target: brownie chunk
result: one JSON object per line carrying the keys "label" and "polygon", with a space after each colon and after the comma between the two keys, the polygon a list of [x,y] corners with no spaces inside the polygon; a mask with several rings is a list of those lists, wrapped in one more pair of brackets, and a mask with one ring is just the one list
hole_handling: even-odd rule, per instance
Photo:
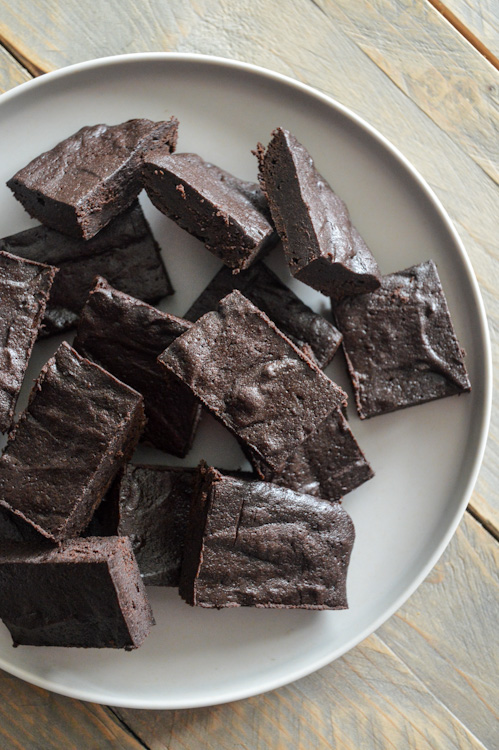
{"label": "brownie chunk", "polygon": [[347,207],[316,169],[309,153],[289,131],[279,128],[273,132],[271,141],[266,151],[260,143],[256,152],[259,162],[260,183],[268,199],[275,225],[281,238],[291,273],[298,279],[326,295],[336,298],[371,291],[380,286],[380,273],[376,262],[369,249],[357,231],[352,225]]}
{"label": "brownie chunk", "polygon": [[188,331],[176,339],[159,358],[164,366],[184,381],[207,408],[249,449],[274,470],[279,470],[286,460],[328,414],[346,400],[344,392],[325,376],[323,372],[283,335],[266,315],[236,290],[221,301],[217,311],[207,313]]}
{"label": "brownie chunk", "polygon": [[180,568],[190,507],[199,472],[195,468],[136,465],[129,464],[114,485],[109,497],[97,509],[96,516],[106,533],[129,536],[145,585],[179,586]]}
{"label": "brownie chunk", "polygon": [[153,303],[174,292],[160,253],[160,249],[153,236],[138,202],[134,202],[132,206],[112,221],[92,239],[86,240],[66,236],[55,230],[43,226],[38,226],[0,240],[0,249],[34,261],[49,263],[59,267],[46,309],[41,336],[60,333],[74,326],[93,284],[95,276],[102,275],[116,288],[139,299]]}
{"label": "brownie chunk", "polygon": [[86,239],[91,238],[113,219],[133,203],[142,188],[141,170],[143,158],[146,153],[157,148],[175,149],[178,125],[177,119],[172,118],[166,122],[154,122],[144,119],[134,119],[118,125],[110,126],[103,124],[83,128],[48,151],[35,158],[9,180],[7,184],[30,215],[44,224],[65,234]]}
{"label": "brownie chunk", "polygon": [[470,390],[470,383],[463,360],[464,353],[456,339],[445,297],[434,261],[429,261],[383,277],[381,287],[372,293],[346,299],[332,306],[338,325],[344,336],[343,346],[355,394],[358,413],[362,419]]}
{"label": "brownie chunk", "polygon": [[206,162],[199,155],[187,153],[170,155],[166,149],[148,155],[144,167],[144,181],[146,190],[153,204],[181,227],[205,243],[206,248],[222,260],[235,273],[250,266],[253,261],[267,251],[277,242],[278,238],[270,222],[270,213],[266,201],[257,184],[243,181],[214,165]]}
{"label": "brownie chunk", "polygon": [[310,437],[300,445],[294,454],[290,456],[281,472],[274,472],[253,456],[247,456],[262,479],[290,489],[332,501],[336,501],[373,477],[374,473],[357,442],[341,410],[337,409],[324,420]]}
{"label": "brownie chunk", "polygon": [[332,503],[264,482],[249,482],[224,476],[214,469],[201,469],[205,476],[194,499],[185,544],[179,592],[189,604],[216,608],[242,606],[318,609],[347,609],[346,577],[354,536],[353,522],[340,503]]}
{"label": "brownie chunk", "polygon": [[36,530],[51,540],[58,541],[77,535],[84,529],[120,467],[132,454],[144,426],[143,397],[96,365],[81,357],[65,341],[43,369],[32,390],[29,404],[12,432],[0,461],[0,504],[34,526]]}
{"label": "brownie chunk", "polygon": [[187,320],[195,321],[207,312],[216,309],[218,302],[236,288],[266,314],[285,335],[308,356],[316,361],[319,367],[324,367],[331,361],[341,342],[341,333],[322,316],[316,313],[305,304],[263,263],[257,262],[251,268],[236,275],[232,274],[228,268],[222,267],[184,316]]}
{"label": "brownie chunk", "polygon": [[26,261],[5,252],[0,252],[0,432],[6,432],[11,426],[16,403],[30,356],[44,313],[51,286],[57,269],[47,265]]}
{"label": "brownie chunk", "polygon": [[201,410],[198,402],[187,387],[158,363],[157,358],[178,336],[193,327],[190,322],[162,312],[113,288],[102,278],[98,279],[82,311],[74,346],[79,353],[100,365],[143,395],[147,422],[143,435],[143,439],[160,449],[181,457],[185,456],[191,447]]}
{"label": "brownie chunk", "polygon": [[135,649],[142,643],[155,623],[129,540],[123,537],[69,539],[56,547],[11,544],[3,547],[0,553],[0,616],[11,633],[14,647],[20,645]]}

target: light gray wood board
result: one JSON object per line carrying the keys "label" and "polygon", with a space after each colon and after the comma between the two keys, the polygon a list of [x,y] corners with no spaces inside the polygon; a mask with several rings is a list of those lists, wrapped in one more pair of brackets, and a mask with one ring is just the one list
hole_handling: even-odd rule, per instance
{"label": "light gray wood board", "polygon": [[0,747],[5,750],[143,750],[143,744],[133,736],[111,710],[105,707],[60,696],[33,686],[17,678],[0,671]]}
{"label": "light gray wood board", "polygon": [[320,748],[442,748],[495,746],[499,740],[493,707],[498,705],[497,654],[494,650],[498,609],[497,542],[468,514],[439,564],[399,613],[372,636],[346,655],[318,672],[291,685],[268,694],[219,707],[171,712],[114,709],[129,727],[152,748],[246,748],[287,747]]}
{"label": "light gray wood board", "polygon": [[4,47],[0,46],[0,94],[14,87],[31,79],[31,76]]}
{"label": "light gray wood board", "polygon": [[460,22],[476,36],[484,46],[488,48],[496,57],[499,57],[499,3],[495,0],[444,0],[444,5],[458,18]]}

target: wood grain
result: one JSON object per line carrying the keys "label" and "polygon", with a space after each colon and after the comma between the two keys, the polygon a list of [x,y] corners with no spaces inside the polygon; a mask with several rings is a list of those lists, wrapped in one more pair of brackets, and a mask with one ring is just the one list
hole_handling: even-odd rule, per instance
{"label": "wood grain", "polygon": [[[423,2],[340,0],[313,3],[308,0],[282,0],[278,6],[286,27],[276,27],[275,8],[264,0],[258,0],[246,7],[242,3],[214,0],[207,4],[173,0],[166,6],[158,0],[151,0],[146,6],[127,0],[80,6],[74,2],[61,4],[52,0],[10,2],[0,0],[0,33],[25,57],[30,55],[35,67],[49,69],[96,56],[152,49],[221,54],[269,67],[315,86],[355,110],[385,134],[404,153],[434,189],[455,222],[471,258],[481,286],[496,351],[499,337],[499,306],[495,271],[499,252],[497,224],[499,193],[489,174],[497,174],[496,96],[499,89],[497,71],[432,8]],[[499,496],[495,468],[499,463],[499,414],[495,411],[485,465],[471,503],[474,512],[499,536]],[[499,390],[499,371],[496,367],[496,386]],[[94,24],[95,13],[101,22]]]}
{"label": "wood grain", "polygon": [[31,79],[30,75],[4,48],[0,46],[0,94],[14,87]]}
{"label": "wood grain", "polygon": [[4,672],[0,671],[0,747],[4,750],[115,750],[143,750],[144,745],[132,735],[108,708],[75,700],[54,694],[28,684]]}
{"label": "wood grain", "polygon": [[446,18],[446,9],[466,29],[468,29],[479,42],[497,58],[499,57],[499,4],[494,0],[449,0],[439,1],[429,0]]}
{"label": "wood grain", "polygon": [[[269,694],[222,706],[198,710],[169,712],[114,709],[127,725],[154,750],[249,748],[364,748],[439,748],[497,746],[499,739],[497,717],[493,709],[499,705],[497,679],[497,653],[494,649],[498,613],[497,543],[475,520],[467,516],[437,567],[395,617],[353,651],[315,674]],[[462,721],[469,731],[463,732]]]}

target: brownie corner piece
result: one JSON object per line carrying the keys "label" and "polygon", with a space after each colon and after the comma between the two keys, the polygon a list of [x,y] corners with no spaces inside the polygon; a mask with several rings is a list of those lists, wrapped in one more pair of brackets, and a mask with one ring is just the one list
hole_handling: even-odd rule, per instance
{"label": "brownie corner piece", "polygon": [[235,273],[247,268],[276,244],[278,237],[271,223],[267,202],[257,183],[253,183],[242,180],[193,153],[170,153],[159,150],[149,155],[144,164],[144,180],[146,191],[153,204],[181,227],[204,243],[206,248],[218,257]]}
{"label": "brownie corner piece", "polygon": [[264,482],[248,481],[226,476],[213,469],[206,468],[191,507],[190,528],[186,538],[179,590],[185,601],[191,605],[214,608],[249,606],[269,608],[347,609],[346,576],[355,534],[352,521],[340,503],[332,503]]}
{"label": "brownie corner piece", "polygon": [[68,540],[55,547],[30,544],[5,544],[0,553],[0,617],[11,633],[14,645],[137,649],[149,633],[154,620],[129,539],[125,537],[91,538]]}
{"label": "brownie corner piece", "polygon": [[380,288],[371,293],[332,302],[334,316],[343,336],[343,346],[354,391],[359,415],[361,419],[472,390],[464,362],[464,355],[455,334],[445,296],[435,263],[431,260],[383,277]]}
{"label": "brownie corner piece", "polygon": [[379,287],[381,275],[374,257],[357,230],[352,226],[347,206],[318,172],[308,151],[289,131],[279,127],[273,131],[271,140],[266,150],[260,143],[255,153],[258,159],[260,184],[267,197],[275,225],[280,236],[291,273],[301,281],[328,296],[338,299],[347,296],[371,291]]}
{"label": "brownie corner piece", "polygon": [[0,432],[6,432],[11,426],[15,408],[32,349],[41,325],[47,302],[57,269],[48,265],[23,259],[0,249],[0,428]]}
{"label": "brownie corner piece", "polygon": [[90,239],[135,200],[142,187],[142,160],[148,151],[161,147],[173,150],[176,144],[178,123],[174,117],[164,122],[155,122],[145,119],[136,119],[112,126],[102,124],[84,127],[34,159],[6,183],[30,215],[46,225],[67,235]]}
{"label": "brownie corner piece", "polygon": [[104,496],[118,470],[131,455],[141,435],[145,422],[142,396],[99,367],[80,356],[65,341],[44,367],[31,392],[29,403],[9,437],[0,462],[0,505],[21,517],[47,538],[57,542],[80,534],[88,524],[95,508]]}
{"label": "brownie corner piece", "polygon": [[236,289],[221,300],[216,311],[206,313],[185,333],[177,338],[160,357],[159,361],[185,383],[213,415],[272,468],[279,469],[284,463],[288,455],[314,430],[315,426],[346,399],[344,392],[335,384],[287,338],[277,328],[273,322]]}

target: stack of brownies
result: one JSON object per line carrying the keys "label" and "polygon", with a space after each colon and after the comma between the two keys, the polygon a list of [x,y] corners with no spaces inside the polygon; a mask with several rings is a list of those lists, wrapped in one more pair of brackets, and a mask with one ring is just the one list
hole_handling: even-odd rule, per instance
{"label": "stack of brownies", "polygon": [[[165,123],[135,119],[119,125],[85,127],[21,169],[8,183],[16,198],[41,225],[0,240],[0,431],[10,433],[0,463],[0,615],[16,644],[136,649],[146,637],[154,621],[144,585],[176,586],[187,603],[204,607],[347,608],[346,579],[355,529],[340,499],[374,475],[345,418],[346,394],[323,373],[342,343],[361,419],[471,389],[434,262],[430,261],[382,278],[375,258],[351,222],[347,207],[316,169],[310,155],[291,133],[278,127],[267,147],[256,146],[260,184],[245,182],[191,153],[176,153],[178,122],[173,118]],[[155,206],[201,242],[225,264],[181,319],[151,306],[174,290],[137,198],[143,187]],[[224,472],[203,462],[196,468],[136,465],[129,462],[140,439],[183,460],[191,448],[203,409],[209,411],[239,442],[254,472]],[[32,390],[28,406],[14,424],[15,406],[35,339],[78,327],[72,347],[65,341],[44,366]],[[310,309],[261,260],[280,240],[292,275],[331,298],[335,324]]]}

